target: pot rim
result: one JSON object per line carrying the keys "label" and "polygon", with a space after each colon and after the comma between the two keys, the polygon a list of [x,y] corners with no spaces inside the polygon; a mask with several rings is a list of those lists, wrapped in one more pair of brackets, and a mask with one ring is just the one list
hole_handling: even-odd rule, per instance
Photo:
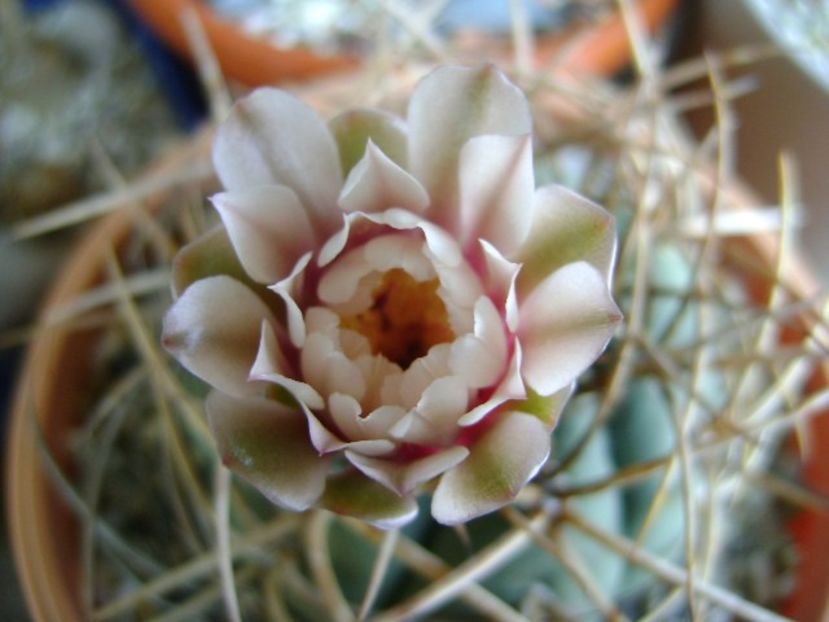
{"label": "pot rim", "polygon": [[[325,55],[303,47],[280,47],[248,33],[235,23],[223,17],[200,0],[130,0],[131,5],[165,42],[182,55],[192,58],[191,46],[181,16],[191,10],[198,17],[225,76],[252,87],[312,78],[357,69],[362,61],[356,55]],[[536,47],[536,65],[542,66],[554,59],[557,67],[570,72],[609,76],[624,68],[631,60],[632,52],[627,30],[620,12],[617,8],[608,19],[594,25],[577,25],[565,31],[540,38]],[[655,31],[663,25],[679,6],[681,0],[636,0],[643,25],[650,31]]]}

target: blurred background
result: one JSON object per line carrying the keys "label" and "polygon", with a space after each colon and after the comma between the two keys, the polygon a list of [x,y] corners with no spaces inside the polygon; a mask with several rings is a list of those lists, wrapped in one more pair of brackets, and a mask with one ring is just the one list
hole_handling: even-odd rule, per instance
{"label": "blurred background", "polygon": [[[199,2],[172,0],[0,0],[0,406],[3,428],[27,334],[36,319],[39,300],[83,227],[50,231],[49,216],[66,209],[95,208],[95,197],[133,180],[172,145],[188,138],[208,117],[207,97],[187,52],[199,38],[183,27],[181,8],[197,7],[196,18],[208,36],[233,92],[281,80],[293,81],[346,69],[384,45],[374,35],[379,21],[394,19],[400,24],[399,36],[412,38],[412,49],[434,47],[433,54],[445,52],[441,41],[483,36],[507,38],[515,27],[510,10],[522,10],[538,38],[601,22],[626,2],[598,0],[432,0],[424,3],[404,0],[205,0]],[[747,184],[770,206],[779,202],[778,156],[783,150],[793,155],[798,173],[802,209],[799,241],[818,278],[829,284],[829,175],[826,152],[829,147],[829,0],[671,0],[639,3],[657,12],[663,63],[674,63],[708,53],[744,55],[745,60],[728,69],[730,81],[744,89],[734,104],[735,165]],[[0,620],[27,620],[4,536],[0,548]],[[687,114],[689,125],[702,136],[714,122],[711,109],[703,107]],[[624,81],[626,58],[613,54],[594,70]]]}

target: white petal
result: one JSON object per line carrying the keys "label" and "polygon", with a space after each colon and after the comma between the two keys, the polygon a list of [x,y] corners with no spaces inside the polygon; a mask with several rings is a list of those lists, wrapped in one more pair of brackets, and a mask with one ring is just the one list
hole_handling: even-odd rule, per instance
{"label": "white petal", "polygon": [[533,218],[529,234],[518,254],[517,260],[524,264],[518,280],[520,293],[525,296],[541,281],[559,268],[569,263],[583,260],[594,266],[603,276],[609,286],[612,275],[617,236],[614,217],[604,209],[585,198],[561,186],[551,185],[537,189],[533,203]]}
{"label": "white petal", "polygon": [[348,460],[352,464],[361,472],[368,477],[400,495],[402,494],[398,479],[402,466],[394,461],[384,460],[380,458],[366,456],[357,452],[346,450],[345,455]]}
{"label": "white petal", "polygon": [[[436,273],[431,263],[423,254],[421,241],[399,234],[391,234],[377,237],[341,256],[325,272],[320,280],[317,292],[320,299],[330,305],[339,305],[349,303],[349,308],[362,307],[351,311],[358,312],[364,310],[373,302],[374,285],[370,282],[366,288],[363,280],[373,272],[382,273],[395,268],[401,268],[410,274],[415,280],[424,281],[435,277]],[[359,295],[360,304],[350,302]],[[378,277],[376,285],[381,281]]]}
{"label": "white petal", "polygon": [[369,214],[364,214],[364,217],[376,223],[386,225],[398,229],[404,230],[417,228],[423,222],[423,218],[404,209],[400,208],[392,208],[381,213]]}
{"label": "white petal", "polygon": [[481,296],[475,304],[474,317],[474,334],[465,335],[455,341],[451,346],[450,367],[453,373],[462,376],[471,388],[477,389],[493,385],[505,372],[507,364],[507,344],[503,323],[492,301],[487,296]]}
{"label": "white petal", "polygon": [[476,302],[474,310],[474,333],[486,346],[495,358],[499,360],[503,367],[506,361],[507,344],[504,326],[498,311],[489,297],[481,296]]}
{"label": "white petal", "polygon": [[[346,216],[349,226],[353,228],[360,219],[376,225],[389,227],[400,230],[420,229],[423,233],[428,248],[431,254],[435,259],[448,266],[455,266],[461,263],[463,256],[456,240],[445,231],[422,217],[402,208],[394,207],[381,212],[352,212]],[[326,258],[333,253],[326,253]]]}
{"label": "white petal", "polygon": [[263,321],[259,348],[256,359],[250,373],[250,379],[271,382],[283,387],[298,401],[305,404],[310,408],[319,409],[325,405],[321,396],[309,385],[293,378],[289,374],[288,365],[280,348],[275,334],[271,326]]}
{"label": "white petal", "polygon": [[348,443],[343,447],[352,453],[374,457],[381,456],[385,456],[393,452],[397,447],[397,443],[386,439],[368,439],[353,441]]}
{"label": "white petal", "polygon": [[308,435],[312,444],[319,454],[322,455],[342,450],[348,443],[340,439],[327,428],[305,404],[301,403],[299,404],[306,419]]}
{"label": "white petal", "polygon": [[534,185],[531,136],[517,136],[486,135],[472,138],[463,146],[460,157],[460,222],[461,244],[465,249],[480,238],[490,242],[507,256],[513,256],[527,235],[532,216]]}
{"label": "white petal", "polygon": [[469,452],[465,447],[456,446],[424,457],[409,463],[402,463],[397,461],[365,456],[346,450],[346,457],[352,464],[367,476],[382,484],[388,488],[403,496],[410,494],[421,484],[430,480],[458,464],[468,456]]}
{"label": "white petal", "polygon": [[340,194],[338,202],[341,208],[347,212],[361,211],[366,213],[380,211],[393,207],[399,207],[414,211],[421,211],[429,205],[429,196],[418,181],[394,162],[369,140],[363,157],[350,172]]}
{"label": "white petal", "polygon": [[504,403],[510,400],[522,400],[528,397],[520,371],[522,359],[522,354],[520,343],[516,341],[514,345],[514,351],[507,371],[501,382],[491,396],[484,402],[471,409],[458,420],[458,426],[467,427],[476,424]]}
{"label": "white petal", "polygon": [[292,395],[296,401],[313,409],[321,409],[324,405],[324,401],[321,395],[312,387],[306,383],[291,378],[285,375],[271,372],[271,373],[254,374],[250,375],[252,379],[270,382],[282,387]]}
{"label": "white petal", "polygon": [[239,400],[215,391],[209,395],[206,404],[209,422],[224,463],[253,484],[274,503],[295,511],[302,511],[314,504],[323,492],[329,460],[319,456],[309,440],[305,421],[300,413],[287,409],[272,401],[253,399]]}
{"label": "white petal", "polygon": [[326,364],[326,373],[325,390],[328,394],[339,392],[348,394],[352,396],[357,400],[362,400],[365,393],[365,384],[361,373],[358,367],[351,361],[341,353],[337,352],[329,358]]}
{"label": "white petal", "polygon": [[209,384],[232,396],[245,397],[262,394],[265,385],[248,381],[248,376],[257,354],[262,321],[276,325],[276,319],[264,303],[246,286],[229,277],[221,275],[199,280],[190,285],[175,302],[164,318],[162,341],[165,348],[178,359],[183,366]]}
{"label": "white petal", "polygon": [[436,379],[424,392],[414,409],[391,428],[390,432],[393,437],[402,441],[433,446],[445,446],[457,437],[458,429],[457,422],[466,411],[469,397],[469,390],[462,378],[454,375]]}
{"label": "white petal", "polygon": [[349,395],[338,393],[332,393],[328,399],[328,410],[334,422],[343,434],[346,439],[353,440],[364,439],[363,431],[358,423],[362,410],[359,402]]}
{"label": "white petal", "polygon": [[325,307],[310,307],[306,312],[304,317],[307,333],[319,332],[329,335],[336,333],[340,323],[339,318],[336,313]]}
{"label": "white petal", "polygon": [[295,192],[313,222],[322,233],[333,232],[339,220],[339,211],[336,207],[336,199],[342,183],[342,176],[336,145],[327,127],[314,111],[294,96],[280,90],[263,88],[240,100],[234,105],[227,119],[221,124],[214,142],[213,159],[219,178],[227,190],[238,190],[262,185],[279,184],[287,186]]}
{"label": "white petal", "polygon": [[330,305],[335,305],[345,303],[354,297],[361,279],[373,271],[373,267],[365,258],[362,247],[360,247],[338,258],[336,262],[329,267],[321,278],[317,288],[317,294],[322,301]]}
{"label": "white petal", "polygon": [[332,338],[324,333],[314,332],[308,335],[300,354],[300,367],[302,375],[306,382],[324,392],[326,373],[325,361],[335,352],[335,344]]}
{"label": "white petal", "polygon": [[547,458],[550,450],[550,431],[539,419],[531,415],[517,412],[508,412],[501,416],[500,420],[470,447],[470,454],[468,458],[442,476],[432,499],[432,514],[439,523],[450,525],[459,524],[496,509],[510,502],[527,482],[534,476]]}
{"label": "white petal", "polygon": [[403,373],[400,367],[383,356],[366,353],[358,356],[354,360],[361,372],[366,386],[366,392],[363,398],[363,402],[365,410],[372,411],[384,405],[400,405],[399,386]]}
{"label": "white petal", "polygon": [[500,406],[507,402],[510,398],[506,394],[495,393],[487,400],[471,409],[458,420],[458,427],[468,427],[473,425],[486,418],[489,414],[493,412]]}
{"label": "white petal", "polygon": [[403,372],[399,389],[402,406],[409,409],[414,408],[427,388],[436,380],[450,374],[449,359],[452,344],[439,344],[432,347],[426,355],[417,359]]}
{"label": "white petal", "polygon": [[259,345],[256,358],[250,371],[251,376],[267,373],[289,373],[290,367],[281,348],[276,334],[271,324],[263,320],[261,324]]}
{"label": "white petal", "polygon": [[361,420],[361,424],[365,435],[374,438],[382,438],[388,436],[389,429],[407,413],[402,407],[394,405],[383,405],[370,412],[369,415]]}
{"label": "white petal", "polygon": [[348,173],[352,168],[364,155],[367,143],[371,140],[389,157],[403,168],[407,165],[407,128],[403,120],[385,111],[370,109],[356,109],[344,112],[329,121],[329,127],[337,143],[343,171]]}
{"label": "white petal", "polygon": [[487,134],[522,135],[530,133],[532,124],[528,105],[523,93],[490,64],[479,68],[443,67],[432,72],[417,84],[409,104],[408,119],[410,128],[409,141],[409,169],[422,183],[432,199],[429,216],[451,232],[457,233],[458,187],[458,162],[462,146],[472,137]]}
{"label": "white petal", "polygon": [[511,399],[524,399],[527,395],[526,388],[521,373],[523,362],[523,352],[520,341],[516,340],[513,345],[513,354],[509,365],[508,370],[499,386],[496,390],[496,394],[502,394],[507,396]]}
{"label": "white petal", "polygon": [[362,366],[359,362],[359,359],[364,356],[373,356],[371,353],[371,346],[367,338],[363,335],[355,331],[347,329],[340,329],[338,332],[341,351],[350,359],[354,361],[360,368],[365,380],[366,375]]}
{"label": "white petal", "polygon": [[424,255],[422,251],[422,242],[405,235],[395,234],[382,236],[372,239],[362,247],[365,258],[373,266],[375,270],[383,272],[396,268],[401,268],[418,281],[425,281],[436,277],[433,265]]}
{"label": "white petal", "polygon": [[435,380],[424,392],[416,407],[417,411],[433,424],[443,429],[447,428],[453,430],[458,419],[466,411],[469,395],[467,386],[463,379],[457,376],[448,376]]}
{"label": "white petal", "polygon": [[317,262],[320,267],[326,266],[341,253],[347,243],[350,231],[350,220],[349,215],[342,215],[342,227],[324,243],[318,255]]}
{"label": "white petal", "polygon": [[408,494],[413,491],[422,483],[428,481],[462,462],[470,453],[467,447],[455,446],[408,464],[403,474],[401,488],[404,494]]}
{"label": "white petal", "polygon": [[475,389],[486,387],[493,384],[505,367],[506,360],[494,358],[484,342],[470,333],[455,340],[452,345],[452,350],[450,358],[450,366],[452,373],[462,377],[469,387]]}
{"label": "white petal", "polygon": [[[334,393],[328,398],[329,411],[335,423],[346,438],[352,441],[376,441],[383,440],[383,443],[375,444],[380,449],[380,453],[389,453],[396,445],[387,439],[389,428],[406,414],[406,411],[398,406],[389,405],[383,406],[364,416],[361,404],[351,396],[343,393]],[[362,453],[367,453],[366,448],[371,452],[376,453],[367,443],[357,444],[352,443],[348,446]]]}
{"label": "white petal", "polygon": [[261,283],[273,283],[287,276],[299,257],[315,246],[314,234],[305,211],[293,191],[286,186],[258,186],[214,195],[210,200],[219,213],[226,227],[234,248],[246,272],[255,280]]}
{"label": "white petal", "polygon": [[304,343],[306,331],[302,311],[295,299],[300,293],[305,270],[311,258],[311,253],[306,253],[297,262],[290,274],[284,279],[269,287],[273,291],[282,298],[285,304],[289,334],[292,344],[299,349]]}
{"label": "white petal", "polygon": [[621,313],[612,298],[603,275],[588,263],[578,262],[563,267],[543,281],[522,304],[518,334],[524,350],[522,373],[528,384],[541,395],[548,395],[566,386],[596,360],[606,346],[621,318]]}
{"label": "white petal", "polygon": [[423,231],[427,247],[433,257],[441,264],[448,267],[456,267],[461,264],[463,257],[460,246],[456,240],[444,230],[427,221],[420,221],[417,226]]}
{"label": "white petal", "polygon": [[499,304],[502,300],[505,310],[505,318],[508,329],[513,332],[517,329],[518,321],[518,306],[516,292],[516,281],[522,265],[508,260],[491,244],[484,240],[480,240],[486,264],[486,279],[485,286],[491,297]]}
{"label": "white petal", "polygon": [[331,339],[320,333],[309,334],[302,352],[300,361],[303,377],[311,385],[323,395],[330,395],[334,393],[343,393],[351,396],[359,401],[363,399],[366,389],[365,382],[359,367],[351,361],[339,350]]}

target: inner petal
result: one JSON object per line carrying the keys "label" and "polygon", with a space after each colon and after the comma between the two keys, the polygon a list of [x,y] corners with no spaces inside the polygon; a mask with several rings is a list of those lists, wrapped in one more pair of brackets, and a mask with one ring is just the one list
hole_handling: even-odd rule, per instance
{"label": "inner petal", "polygon": [[352,330],[366,337],[374,354],[381,354],[405,370],[417,359],[427,354],[432,346],[452,341],[456,336],[450,326],[446,307],[438,292],[440,281],[436,278],[419,282],[402,268],[394,268],[383,273],[379,283],[372,292],[372,304],[362,312],[341,318],[341,327]]}

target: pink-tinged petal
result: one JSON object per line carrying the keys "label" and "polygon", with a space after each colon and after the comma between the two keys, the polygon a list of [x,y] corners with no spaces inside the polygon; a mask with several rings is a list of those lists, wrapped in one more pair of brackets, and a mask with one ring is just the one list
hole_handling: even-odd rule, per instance
{"label": "pink-tinged petal", "polygon": [[461,249],[456,240],[444,230],[427,221],[423,220],[417,224],[423,232],[426,242],[427,249],[436,260],[445,266],[454,268],[461,264],[463,257]]}
{"label": "pink-tinged petal", "polygon": [[503,301],[505,312],[505,321],[509,330],[513,332],[517,329],[519,315],[516,291],[516,281],[522,265],[508,260],[491,244],[484,240],[479,240],[483,250],[486,267],[486,290],[498,301]]}
{"label": "pink-tinged petal", "polygon": [[[367,340],[361,335],[346,330],[341,332],[341,340],[348,334],[354,335],[362,345],[363,352],[351,357],[362,373],[366,388],[366,392],[362,400],[363,407],[371,413],[366,419],[373,420],[377,408],[399,403],[398,399],[388,400],[384,399],[383,394],[384,387],[394,382],[393,378],[398,378],[403,375],[400,367],[383,356],[379,356],[372,354]],[[380,430],[373,428],[372,436],[383,436],[388,428],[388,425]],[[386,415],[379,416],[377,421],[384,421]],[[344,352],[349,355],[345,348]]]}
{"label": "pink-tinged petal", "polygon": [[[386,432],[394,423],[405,415],[405,409],[389,405],[381,408],[363,417],[363,409],[359,402],[349,395],[341,393],[333,393],[328,400],[329,412],[334,422],[345,437],[352,441],[364,441],[374,443],[374,446],[366,444],[358,445],[352,443],[352,448],[364,454],[387,453],[395,448],[396,444],[384,439]],[[364,451],[367,446],[370,452]]]}
{"label": "pink-tinged petal", "polygon": [[317,258],[317,262],[318,266],[323,267],[327,265],[339,255],[345,247],[350,233],[350,226],[351,220],[350,215],[342,214],[342,225],[335,234],[328,238],[319,251]]}
{"label": "pink-tinged petal", "polygon": [[500,383],[489,399],[470,410],[458,420],[458,425],[462,427],[472,426],[480,421],[500,406],[510,400],[523,400],[528,396],[521,374],[522,351],[519,343],[516,341],[513,354],[507,371]]}
{"label": "pink-tinged petal", "polygon": [[366,385],[360,369],[354,362],[349,360],[335,345],[330,336],[320,333],[309,334],[302,352],[300,361],[303,378],[325,396],[329,396],[334,393],[342,393],[351,396],[358,401],[362,399],[366,391]]}
{"label": "pink-tinged petal", "polygon": [[446,376],[433,381],[422,395],[415,408],[390,428],[390,436],[403,441],[427,445],[442,446],[451,442],[457,434],[457,421],[466,412],[469,396],[469,390],[464,380],[457,376]]}
{"label": "pink-tinged petal", "polygon": [[278,373],[282,374],[288,372],[289,366],[278,340],[276,333],[271,325],[264,320],[261,324],[259,345],[256,357],[250,371],[250,376],[255,376],[270,373]]}
{"label": "pink-tinged petal", "polygon": [[256,359],[250,371],[250,379],[264,381],[276,384],[283,388],[297,401],[313,409],[320,409],[324,407],[324,400],[315,389],[306,383],[295,379],[287,375],[288,366],[280,347],[273,329],[267,322],[263,322],[259,348]]}
{"label": "pink-tinged petal", "polygon": [[446,429],[453,430],[458,418],[463,415],[467,407],[469,396],[469,390],[464,380],[457,376],[446,376],[433,381],[424,392],[416,407],[417,411],[438,429]]}
{"label": "pink-tinged petal", "polygon": [[357,109],[344,112],[329,121],[329,127],[337,144],[343,172],[347,175],[364,155],[368,142],[372,141],[392,160],[402,167],[407,167],[407,139],[405,121],[385,111],[366,109]]}
{"label": "pink-tinged petal", "polygon": [[305,313],[305,322],[308,333],[319,332],[327,334],[334,334],[338,328],[340,323],[339,316],[331,310],[325,307],[309,307]]}
{"label": "pink-tinged petal", "polygon": [[363,212],[354,212],[348,215],[349,226],[354,227],[357,220],[362,219],[375,224],[401,230],[420,229],[423,233],[428,251],[435,260],[448,267],[455,267],[461,264],[463,255],[457,241],[445,231],[422,217],[402,208],[391,208],[384,211],[371,213]]}
{"label": "pink-tinged petal", "polygon": [[373,142],[369,141],[363,158],[350,170],[337,202],[346,213],[359,211],[368,213],[381,211],[393,207],[398,207],[418,212],[424,210],[429,205],[429,197],[420,183],[381,151]]}
{"label": "pink-tinged petal", "polygon": [[458,163],[462,146],[472,137],[488,134],[523,135],[530,133],[532,122],[528,104],[522,92],[491,64],[477,68],[451,67],[438,68],[419,82],[414,91],[408,107],[409,135],[409,169],[422,183],[432,199],[430,218],[454,233],[458,233]]}
{"label": "pink-tinged petal", "polygon": [[311,443],[319,454],[323,455],[342,450],[348,443],[339,438],[328,429],[304,403],[300,403],[300,407],[306,419],[307,427],[307,433]]}
{"label": "pink-tinged petal", "polygon": [[617,236],[614,217],[606,210],[585,198],[561,186],[549,185],[538,189],[534,197],[533,218],[528,237],[517,254],[517,260],[524,264],[518,280],[518,289],[521,298],[527,296],[536,285],[559,268],[571,262],[586,261],[595,267],[604,277],[608,285],[612,276]]}
{"label": "pink-tinged petal", "polygon": [[469,455],[469,451],[466,447],[455,446],[408,463],[367,456],[348,451],[345,452],[346,458],[357,468],[367,476],[371,478],[400,495],[409,495],[421,484],[432,479],[463,461]]}
{"label": "pink-tinged petal", "polygon": [[312,109],[291,94],[280,90],[263,88],[240,100],[234,105],[228,117],[220,126],[214,143],[213,158],[215,167],[224,188],[233,191],[264,185],[278,184],[287,186],[294,191],[315,225],[324,233],[331,233],[337,226],[339,218],[336,201],[343,180],[336,145],[326,125]]}
{"label": "pink-tinged petal", "polygon": [[382,405],[371,412],[364,418],[360,420],[364,435],[376,438],[386,437],[390,428],[406,414],[405,409],[395,405]]}
{"label": "pink-tinged petal", "polygon": [[453,373],[463,377],[469,387],[475,389],[491,386],[501,377],[507,366],[507,344],[503,324],[497,310],[491,300],[485,296],[481,296],[475,304],[474,313],[474,333],[465,335],[455,340],[451,347],[449,365]]}
{"label": "pink-tinged petal", "polygon": [[294,511],[302,511],[314,504],[323,492],[330,460],[320,457],[309,441],[306,424],[301,414],[268,400],[254,399],[239,400],[215,391],[207,399],[206,407],[210,426],[225,464],[253,484],[272,502]]}
{"label": "pink-tinged petal", "polygon": [[292,271],[287,277],[268,288],[281,297],[285,304],[289,336],[292,344],[297,348],[301,348],[305,341],[306,331],[302,311],[296,300],[302,286],[305,269],[313,255],[309,252],[299,258]]}
{"label": "pink-tinged petal", "polygon": [[415,229],[423,222],[422,218],[402,208],[392,208],[381,212],[351,212],[343,215],[343,222],[341,228],[324,243],[318,256],[318,264],[322,267],[332,262],[344,249],[353,228],[363,232],[370,227],[374,226],[379,233],[381,226],[386,226],[401,230]]}
{"label": "pink-tinged petal", "polygon": [[352,441],[344,444],[344,449],[359,454],[372,457],[385,456],[391,453],[397,448],[398,444],[387,439],[367,439],[365,440]]}
{"label": "pink-tinged petal", "polygon": [[364,520],[382,529],[391,529],[403,526],[415,518],[418,510],[416,502],[411,497],[402,497],[354,469],[329,477],[321,502],[322,507],[339,514],[350,516]]}
{"label": "pink-tinged petal", "polygon": [[531,135],[515,136],[486,135],[472,138],[462,147],[459,164],[460,186],[460,226],[461,244],[465,248],[479,239],[486,239],[507,256],[513,256],[527,235],[532,217],[534,184]]}
{"label": "pink-tinged petal", "polygon": [[350,395],[339,393],[334,393],[328,397],[328,410],[334,422],[345,437],[352,440],[365,439],[363,432],[359,425],[360,416],[362,413],[362,408],[359,402]]}
{"label": "pink-tinged petal", "polygon": [[407,272],[416,280],[421,282],[432,279],[436,276],[432,263],[422,253],[422,241],[400,234],[379,236],[371,240],[362,247],[363,255],[375,271],[384,272],[396,268],[401,268]]}
{"label": "pink-tinged petal", "polygon": [[199,280],[189,286],[168,311],[164,319],[162,333],[162,344],[188,370],[214,387],[235,397],[247,397],[263,394],[265,384],[248,381],[249,372],[257,354],[262,321],[275,324],[276,319],[268,308],[249,288],[229,277],[222,275]]}
{"label": "pink-tinged petal", "polygon": [[606,346],[622,316],[611,296],[604,275],[587,262],[577,262],[561,268],[539,284],[522,304],[518,335],[524,350],[522,373],[529,386],[542,395],[550,395],[567,385],[596,360]]}
{"label": "pink-tinged petal", "polygon": [[413,491],[421,484],[430,480],[454,467],[467,458],[470,452],[466,447],[456,446],[420,459],[409,464],[403,474],[401,481],[401,488],[406,495]]}
{"label": "pink-tinged petal", "polygon": [[219,193],[210,199],[223,220],[234,248],[246,272],[257,282],[271,284],[287,276],[299,258],[315,246],[315,238],[310,221],[294,192],[286,186],[260,186]]}
{"label": "pink-tinged petal", "polygon": [[438,344],[429,349],[426,355],[417,359],[403,372],[399,388],[401,402],[407,408],[414,408],[427,388],[435,381],[450,374],[449,359],[452,344]]}
{"label": "pink-tinged petal", "polygon": [[181,248],[174,258],[172,269],[173,293],[175,297],[180,296],[188,286],[196,281],[212,276],[223,275],[229,276],[253,288],[259,287],[246,273],[235,251],[225,228],[219,225]]}
{"label": "pink-tinged petal", "polygon": [[[396,268],[402,268],[418,281],[424,281],[435,277],[435,272],[431,263],[422,253],[423,241],[395,233],[377,237],[344,255],[323,274],[317,289],[320,299],[329,304],[340,304],[352,299],[366,276],[372,273],[381,273]],[[363,310],[373,302],[371,287],[366,290]]]}
{"label": "pink-tinged petal", "polygon": [[537,472],[549,455],[551,443],[549,429],[537,418],[531,415],[515,412],[507,412],[502,415],[499,421],[471,446],[468,458],[442,476],[433,496],[432,513],[437,522],[448,525],[459,524],[499,508],[512,501],[521,489]]}

